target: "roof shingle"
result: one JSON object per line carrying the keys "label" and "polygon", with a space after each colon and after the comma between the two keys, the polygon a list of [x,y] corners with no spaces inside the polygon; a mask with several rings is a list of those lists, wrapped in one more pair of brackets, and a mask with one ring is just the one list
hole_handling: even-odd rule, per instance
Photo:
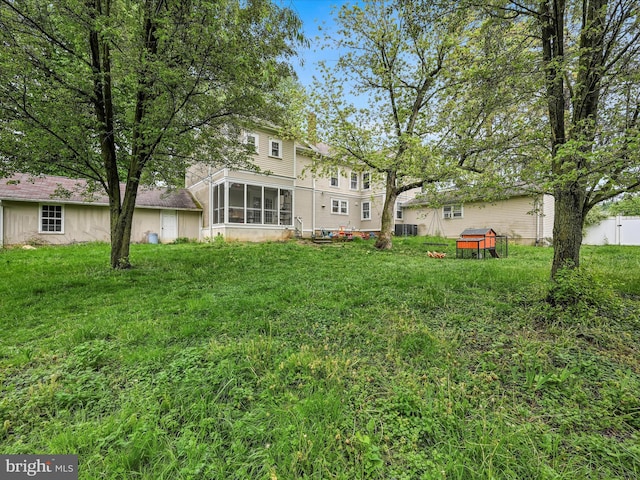
{"label": "roof shingle", "polygon": [[[58,203],[75,203],[91,205],[108,205],[108,198],[104,193],[98,192],[92,194],[87,192],[87,181],[82,179],[74,179],[58,176],[34,176],[27,174],[16,174],[11,177],[0,180],[0,200],[34,201],[39,202],[54,201]],[[189,210],[202,210],[201,206],[197,203],[189,191],[185,189],[172,190],[140,187],[135,205],[140,208],[159,208]],[[121,184],[121,191],[124,191],[124,184]]]}

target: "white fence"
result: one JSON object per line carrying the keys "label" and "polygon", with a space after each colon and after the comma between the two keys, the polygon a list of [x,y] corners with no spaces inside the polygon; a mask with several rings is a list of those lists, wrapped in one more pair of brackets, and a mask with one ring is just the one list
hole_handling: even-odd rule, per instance
{"label": "white fence", "polygon": [[585,235],[583,239],[583,244],[594,245],[640,245],[640,217],[636,216],[633,217],[619,216],[607,218],[597,225],[594,225],[587,228]]}

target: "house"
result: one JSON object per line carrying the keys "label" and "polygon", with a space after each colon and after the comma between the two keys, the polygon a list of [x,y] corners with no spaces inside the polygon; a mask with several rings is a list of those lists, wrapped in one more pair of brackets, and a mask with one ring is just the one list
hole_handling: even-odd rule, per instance
{"label": "house", "polygon": [[[107,197],[103,193],[89,196],[85,193],[86,181],[55,176],[35,177],[24,174],[18,174],[0,181],[0,246],[31,243],[48,244],[65,244],[92,241],[110,241],[110,223]],[[132,242],[148,242],[149,234],[156,233],[161,242],[170,242],[179,237],[199,239],[202,209],[186,189],[170,192],[160,189],[146,189],[140,188],[133,219]]]}
{"label": "house", "polygon": [[[185,188],[171,193],[157,189],[140,191],[135,212],[132,242],[147,242],[150,233],[157,233],[161,242],[170,242],[179,236],[203,241],[220,236],[228,240],[251,241],[283,240],[288,238],[322,236],[325,232],[379,233],[385,191],[369,171],[339,167],[319,174],[313,170],[319,159],[331,153],[325,145],[312,145],[283,138],[277,129],[263,126],[244,132],[242,140],[254,150],[253,161],[259,170],[246,170],[212,166],[203,162],[190,167],[185,174]],[[107,198],[99,195],[87,199],[78,193],[86,184],[82,181],[58,177],[30,177],[23,175],[0,181],[0,240],[6,244],[37,242],[57,244],[109,239],[109,215]],[[444,205],[437,207],[417,189],[403,194],[398,198],[395,208],[396,235],[438,235],[454,239],[465,229],[489,227],[513,241],[530,244],[547,244],[552,235],[553,217],[553,197],[524,191],[514,192],[506,199],[488,203],[480,199],[463,203],[451,197]]]}
{"label": "house", "polygon": [[196,164],[188,170],[186,176],[186,187],[203,207],[203,222],[200,239],[213,238],[220,235],[227,239],[245,241],[281,240],[296,236],[309,238],[327,232],[376,232],[380,231],[384,191],[374,183],[371,173],[338,167],[323,175],[311,171],[318,158],[330,153],[326,146],[305,144],[280,137],[276,129],[262,128],[244,132],[243,140],[255,150],[253,161],[263,173],[225,168],[212,168],[204,164]]}
{"label": "house", "polygon": [[548,194],[532,193],[522,189],[515,189],[503,199],[488,202],[481,199],[466,201],[458,200],[446,193],[437,205],[432,197],[420,196],[402,204],[404,222],[417,225],[418,234],[440,236],[447,238],[458,238],[462,232],[468,229],[492,229],[499,235],[507,236],[510,242],[531,245],[550,245],[553,233],[554,211],[554,197]]}

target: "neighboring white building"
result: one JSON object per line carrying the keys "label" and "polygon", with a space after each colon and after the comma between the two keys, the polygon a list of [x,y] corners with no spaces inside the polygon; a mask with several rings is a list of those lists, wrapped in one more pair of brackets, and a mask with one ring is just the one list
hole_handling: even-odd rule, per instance
{"label": "neighboring white building", "polygon": [[617,216],[607,218],[596,225],[589,226],[586,230],[582,244],[593,245],[622,245],[635,246],[640,245],[640,217],[636,216]]}
{"label": "neighboring white building", "polygon": [[499,235],[507,236],[509,240],[518,243],[532,245],[550,245],[553,234],[554,212],[554,197],[546,194],[535,194],[518,191],[503,200],[487,202],[480,200],[465,202],[453,200],[434,208],[429,205],[433,204],[426,198],[417,197],[403,205],[405,223],[418,225],[418,235],[431,235],[449,238],[457,238],[465,229],[491,228]]}

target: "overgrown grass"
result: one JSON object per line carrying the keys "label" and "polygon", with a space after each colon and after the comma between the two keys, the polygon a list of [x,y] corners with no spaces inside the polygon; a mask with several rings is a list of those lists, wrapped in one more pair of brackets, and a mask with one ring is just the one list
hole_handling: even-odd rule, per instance
{"label": "overgrown grass", "polygon": [[0,252],[0,453],[79,453],[81,479],[518,479],[639,479],[640,473],[640,249],[629,247],[584,247],[585,275],[565,281],[566,290],[585,297],[570,309],[545,304],[552,250],[512,246],[508,259],[456,260],[454,245],[445,248],[450,257],[440,261],[428,257],[424,238],[397,239],[393,252],[377,252],[369,241],[323,246],[296,243],[133,245],[131,271],[112,271],[107,267],[108,245],[89,245]]}

